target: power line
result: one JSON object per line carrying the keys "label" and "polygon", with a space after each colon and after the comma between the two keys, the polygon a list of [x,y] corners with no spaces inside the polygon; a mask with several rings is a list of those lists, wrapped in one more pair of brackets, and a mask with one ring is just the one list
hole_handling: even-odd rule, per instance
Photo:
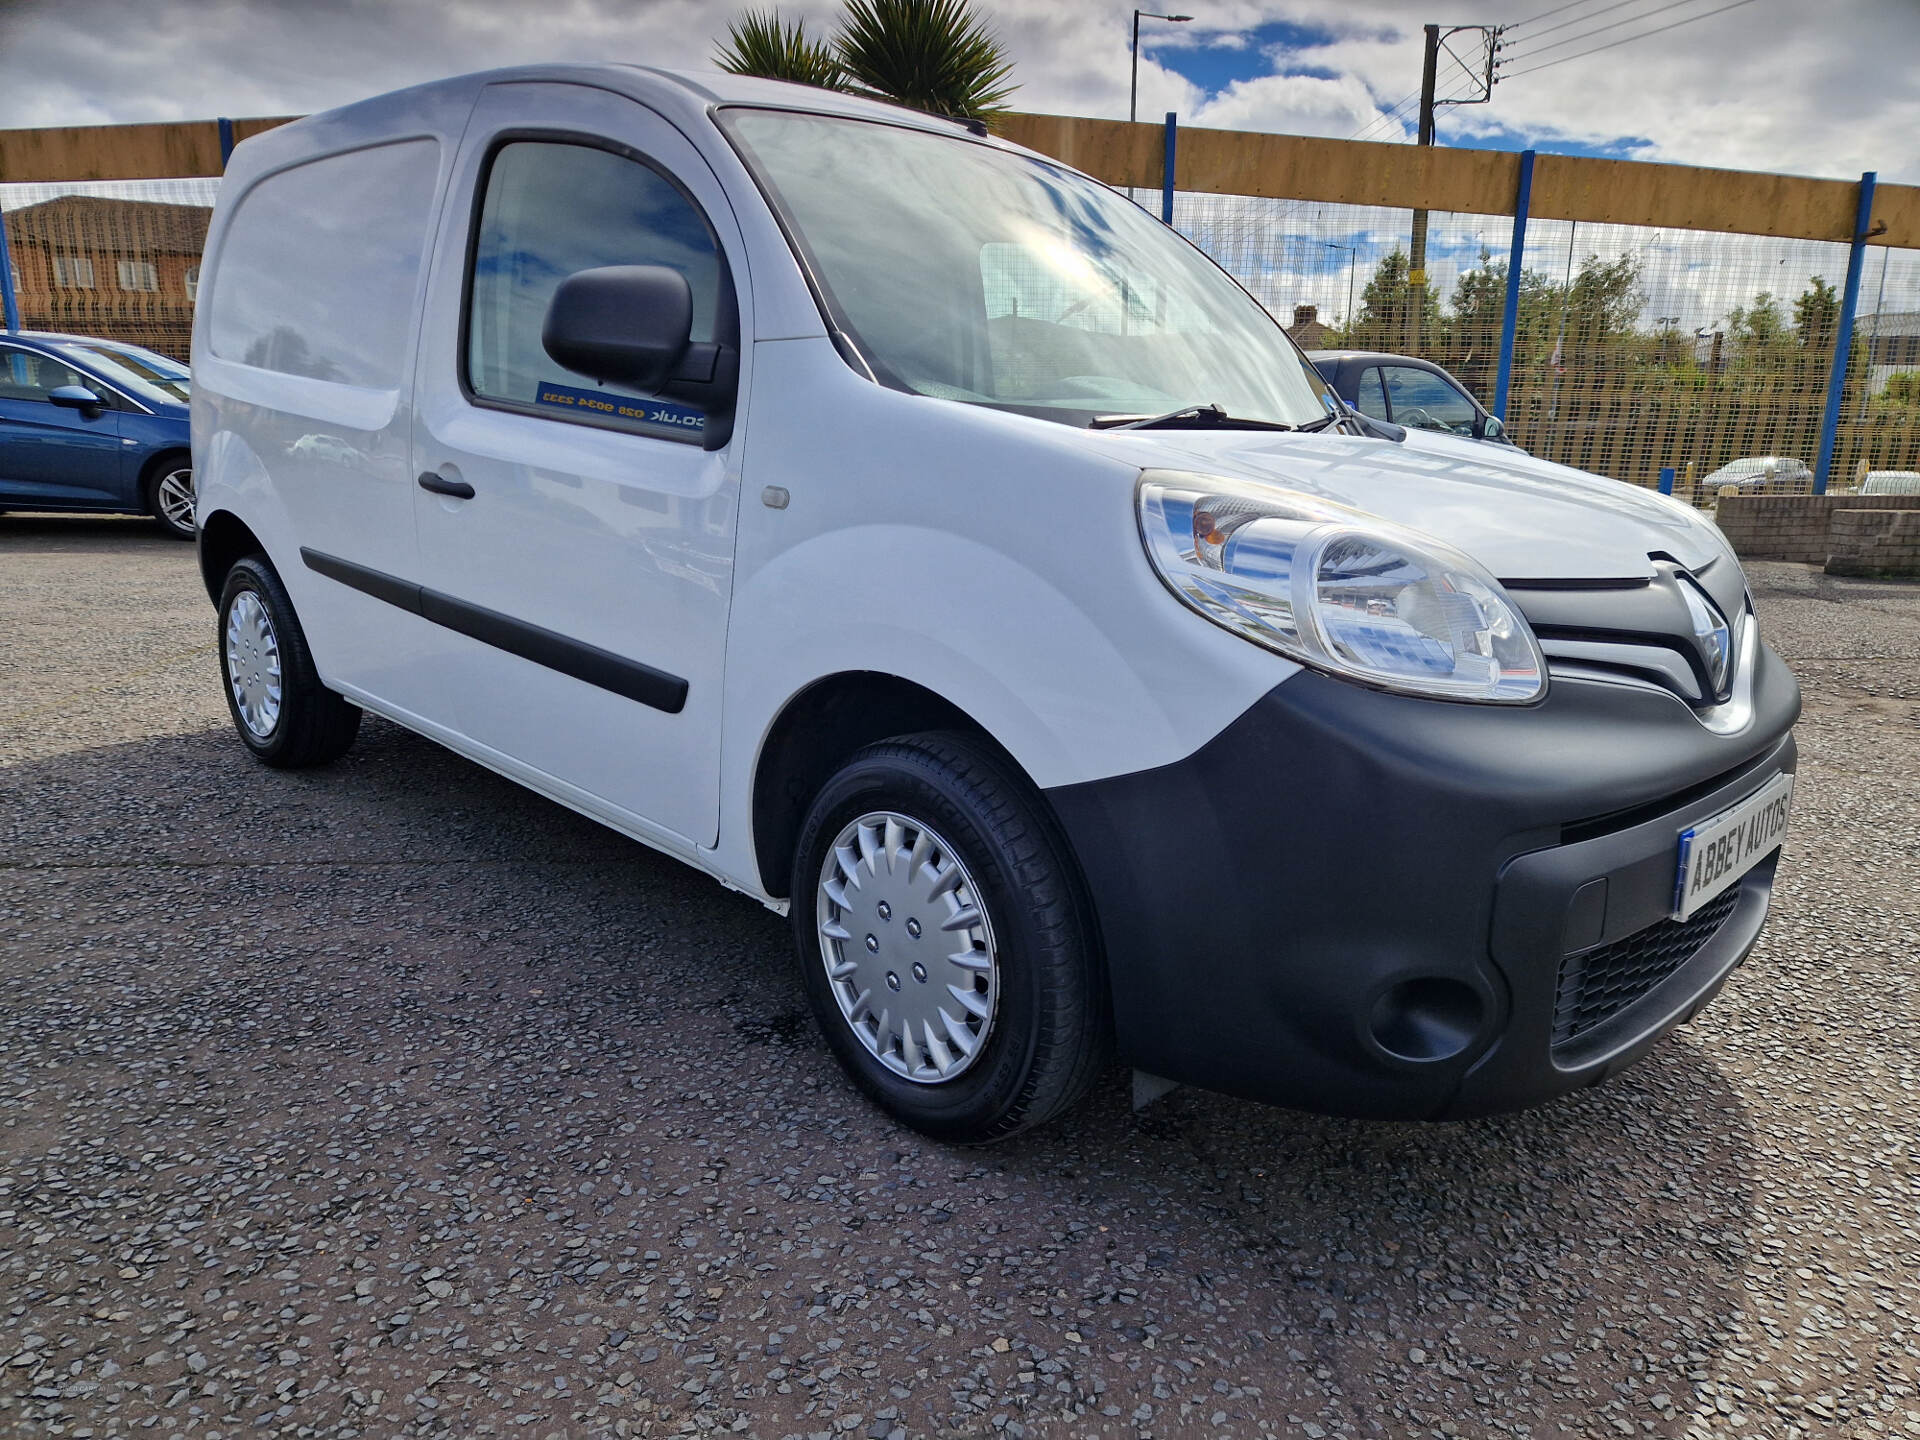
{"label": "power line", "polygon": [[[1405,111],[1420,100],[1420,92],[1414,91],[1405,97],[1387,111],[1377,114],[1373,120],[1347,139],[1360,139],[1386,122],[1402,118]],[[1447,52],[1449,59],[1462,76],[1474,83],[1479,83],[1481,77],[1474,74],[1451,52]],[[1450,72],[1447,78],[1453,78]]]}
{"label": "power line", "polygon": [[1419,100],[1419,92],[1416,91],[1398,102],[1388,110],[1376,114],[1373,119],[1347,138],[1351,140],[1361,139],[1388,122],[1402,118],[1409,105],[1413,104]]}
{"label": "power line", "polygon": [[1591,0],[1566,0],[1566,3],[1516,22],[1512,22],[1504,28],[1513,30],[1560,13],[1579,5],[1591,3]]}
{"label": "power line", "polygon": [[[1654,9],[1588,30],[1582,31],[1573,36],[1541,46],[1525,50],[1513,58],[1527,58],[1575,43],[1623,26],[1647,20],[1688,4],[1697,3],[1697,0],[1670,0]],[[1622,3],[1633,3],[1633,0],[1622,0]],[[1616,5],[1610,8],[1620,8]]]}
{"label": "power line", "polygon": [[1630,4],[1642,3],[1642,0],[1613,0],[1613,3],[1604,6],[1599,10],[1573,17],[1535,33],[1529,37],[1529,41],[1537,41],[1540,37],[1574,25],[1586,23]]}
{"label": "power line", "polygon": [[1752,2],[1752,0],[1732,0],[1729,4],[1652,29],[1635,33],[1567,56],[1557,58],[1502,77],[1509,80],[1637,40],[1668,31],[1674,28],[1716,15]]}
{"label": "power line", "polygon": [[[1346,138],[1350,141],[1363,139],[1383,125],[1403,118],[1406,111],[1420,100],[1420,92],[1414,90]],[[1286,218],[1309,202],[1302,200],[1283,201],[1283,207],[1269,217],[1268,223],[1275,223]],[[1457,69],[1471,81],[1479,80],[1459,60],[1448,52]]]}

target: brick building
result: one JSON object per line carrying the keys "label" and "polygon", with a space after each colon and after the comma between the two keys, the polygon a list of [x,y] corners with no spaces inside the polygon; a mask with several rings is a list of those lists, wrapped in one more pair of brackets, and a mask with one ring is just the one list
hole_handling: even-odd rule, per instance
{"label": "brick building", "polygon": [[183,360],[187,359],[201,255],[212,211],[208,207],[75,195],[7,211],[5,217],[22,327],[92,335],[145,345]]}

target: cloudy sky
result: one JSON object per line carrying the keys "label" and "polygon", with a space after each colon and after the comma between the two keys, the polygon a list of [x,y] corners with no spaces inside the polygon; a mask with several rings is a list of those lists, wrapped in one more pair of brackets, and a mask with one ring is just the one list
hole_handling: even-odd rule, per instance
{"label": "cloudy sky", "polygon": [[[1142,22],[1141,115],[1178,111],[1185,123],[1337,136],[1407,137],[1413,116],[1387,117],[1419,84],[1422,21],[1507,23],[1506,74],[1491,105],[1442,110],[1441,143],[1537,148],[1845,177],[1876,167],[1884,180],[1920,181],[1920,0],[1531,0],[1182,0],[1192,23]],[[299,113],[449,73],[542,59],[615,58],[697,69],[708,64],[715,38],[743,5],[686,0],[111,0],[0,0],[0,127]],[[983,0],[1016,63],[1018,108],[1114,117],[1126,114],[1130,6],[1093,0]],[[787,14],[830,17],[835,2],[782,5]],[[1465,72],[1448,64],[1441,94],[1466,94]]]}
{"label": "cloudy sky", "polygon": [[[1425,20],[1504,25],[1503,74],[1490,104],[1442,108],[1441,144],[1555,151],[1852,178],[1871,168],[1885,181],[1920,181],[1920,0],[1446,0],[1179,0],[1192,22],[1143,21],[1139,114],[1149,120],[1173,109],[1185,124],[1401,141],[1412,139]],[[0,0],[0,127],[304,113],[446,74],[540,60],[611,59],[705,69],[728,22],[753,0]],[[1634,252],[1642,263],[1644,325],[1712,329],[1761,289],[1790,300],[1817,273],[1837,283],[1845,268],[1845,247],[1536,223],[1525,263],[1558,279],[1580,259]],[[1285,318],[1302,302],[1337,320],[1385,254],[1404,243],[1405,213],[1195,196],[1175,218]],[[1127,113],[1131,6],[1103,0],[975,0],[1015,60],[1016,109],[1122,118]],[[1503,257],[1509,230],[1497,217],[1436,217],[1428,267],[1442,296],[1486,252]],[[1920,252],[1872,252],[1861,310],[1920,308]],[[99,191],[210,203],[211,181],[94,188]],[[1467,67],[1443,61],[1440,96],[1471,94],[1475,35],[1453,40]],[[807,0],[778,6],[825,29],[840,0]],[[0,207],[48,199],[50,187],[0,185]]]}

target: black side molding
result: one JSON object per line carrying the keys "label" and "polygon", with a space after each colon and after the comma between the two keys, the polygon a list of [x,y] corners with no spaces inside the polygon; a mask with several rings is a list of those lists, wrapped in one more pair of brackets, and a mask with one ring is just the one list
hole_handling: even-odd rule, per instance
{"label": "black side molding", "polygon": [[487,608],[466,602],[374,569],[303,547],[300,556],[309,570],[489,645],[671,715],[683,711],[689,683],[683,678]]}

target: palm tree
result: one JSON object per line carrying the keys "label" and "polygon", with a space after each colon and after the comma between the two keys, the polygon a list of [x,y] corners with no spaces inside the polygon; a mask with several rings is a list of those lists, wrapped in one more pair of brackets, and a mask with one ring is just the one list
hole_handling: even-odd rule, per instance
{"label": "palm tree", "polygon": [[1003,103],[1016,87],[1003,83],[1013,69],[1003,47],[988,26],[974,15],[968,0],[847,0],[834,46],[840,62],[858,90],[940,115],[985,120],[1006,110]]}
{"label": "palm tree", "polygon": [[1013,68],[1000,41],[966,0],[845,0],[838,31],[829,43],[807,37],[802,23],[784,24],[775,12],[748,12],[730,26],[728,38],[715,54],[718,65],[729,72],[806,83],[884,99],[948,117],[985,120],[1002,112],[1015,87],[1005,83]]}
{"label": "palm tree", "polygon": [[729,25],[727,40],[716,52],[715,61],[723,71],[839,90],[846,88],[846,75],[828,43],[815,40],[807,34],[804,21],[784,25],[776,11],[749,11]]}

